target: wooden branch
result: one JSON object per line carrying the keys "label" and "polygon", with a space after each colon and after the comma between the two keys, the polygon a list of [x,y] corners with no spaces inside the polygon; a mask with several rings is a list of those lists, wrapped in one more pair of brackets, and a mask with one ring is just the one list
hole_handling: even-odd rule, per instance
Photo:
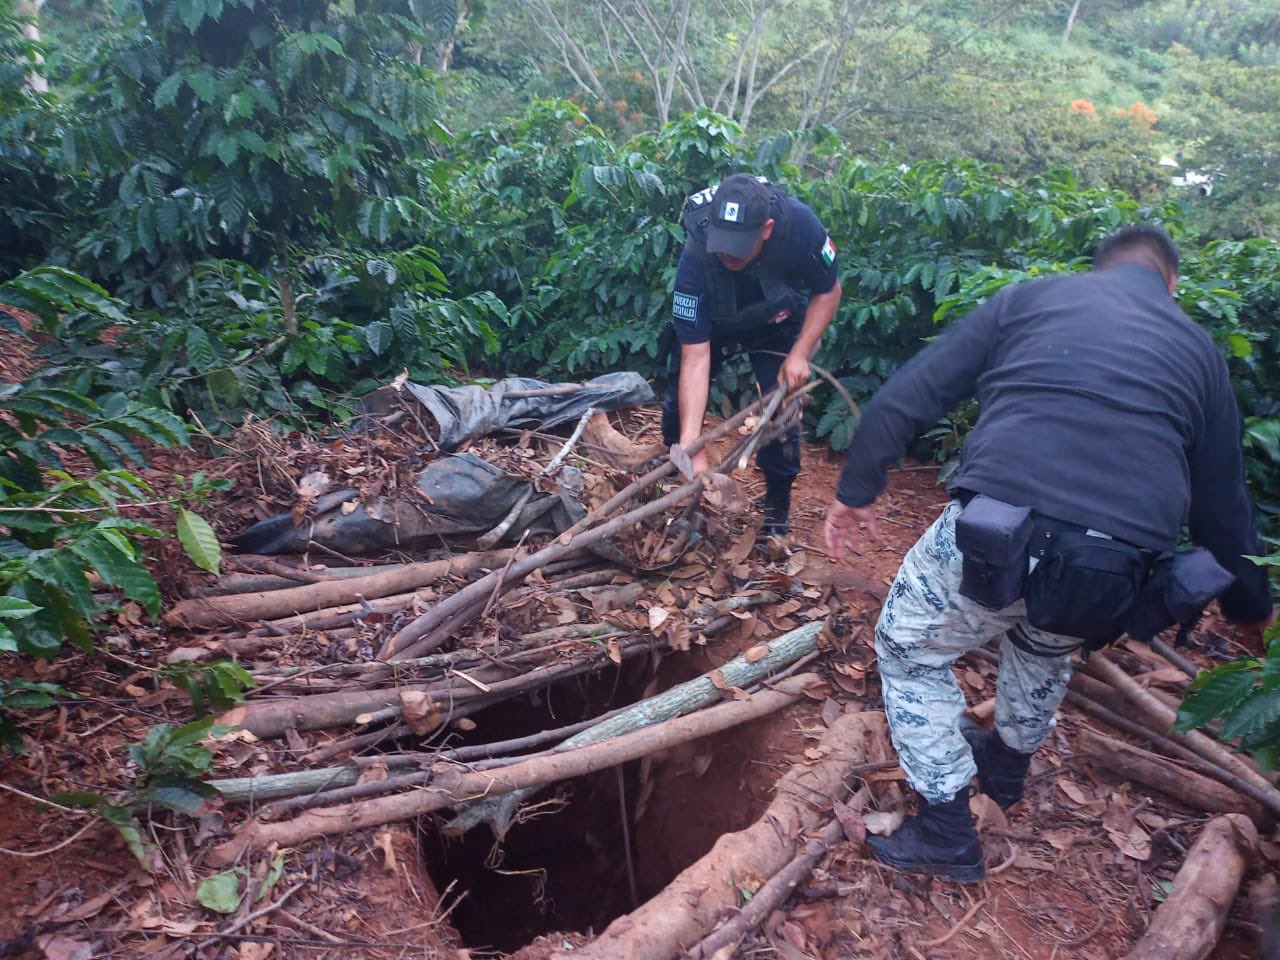
{"label": "wooden branch", "polygon": [[360,772],[359,768],[352,766],[299,771],[268,776],[229,778],[210,781],[210,785],[229,803],[249,803],[299,795],[351,785],[357,782]]}
{"label": "wooden branch", "polygon": [[554,952],[551,960],[667,960],[680,955],[686,944],[695,944],[709,933],[720,919],[737,908],[741,894],[734,879],[771,876],[784,869],[795,855],[805,833],[814,830],[823,819],[833,797],[841,795],[852,767],[867,760],[868,739],[887,737],[882,711],[841,715],[825,733],[817,748],[820,760],[795,764],[777,783],[774,798],[762,817],[745,830],[721,836],[710,852],[678,875],[662,892],[636,910],[615,920],[597,939],[570,952]]}
{"label": "wooden branch", "polygon": [[[435,648],[463,623],[481,610],[491,595],[501,586],[513,587],[534,570],[546,563],[581,551],[644,519],[661,513],[692,495],[702,487],[705,480],[698,478],[662,497],[595,527],[577,534],[566,543],[556,542],[512,564],[504,571],[495,571],[470,584],[441,602],[403,628],[385,644],[380,653],[382,659],[398,659],[421,655]],[[440,630],[448,624],[449,631]]]}
{"label": "wooden branch", "polygon": [[[268,574],[242,573],[229,573],[222,576],[211,585],[190,585],[184,591],[184,596],[191,598],[220,596],[290,588],[298,586],[298,578],[286,578]],[[386,564],[363,567],[326,567],[323,571],[324,576],[329,579],[364,577],[402,567],[406,564]]]}
{"label": "wooden branch", "polygon": [[[825,621],[817,621],[791,631],[769,642],[765,656],[750,660],[743,654],[726,663],[719,669],[679,685],[621,711],[611,719],[595,725],[565,741],[562,747],[569,748],[606,739],[628,731],[687,713],[718,700],[726,689],[747,687],[759,682],[778,670],[814,651]],[[479,803],[461,813],[446,825],[447,832],[460,833],[488,821],[499,836],[504,835],[519,805],[528,794],[516,793],[496,800]]]}
{"label": "wooden branch", "polygon": [[693,714],[564,753],[552,754],[494,770],[472,773],[442,767],[432,784],[406,793],[311,811],[292,820],[273,824],[251,822],[241,827],[231,839],[213,849],[208,858],[216,867],[231,864],[248,852],[262,849],[274,843],[290,847],[310,838],[406,820],[454,805],[462,801],[581,776],[731,728],[783,708],[803,696],[803,690],[819,678],[810,674],[789,678],[773,690],[759,692],[746,701],[731,701]]}
{"label": "wooden branch", "polygon": [[[530,483],[520,495],[506,514],[495,527],[478,537],[476,541],[481,550],[490,550],[508,533],[531,498],[535,490],[534,486]],[[502,566],[510,562],[509,558]]]}
{"label": "wooden branch", "polygon": [[[817,837],[808,841],[801,852],[757,890],[739,911],[688,951],[687,960],[714,960],[719,951],[736,947],[748,933],[763,923],[774,910],[780,908],[824,856],[845,839],[844,828],[839,819],[832,819],[822,828]],[[870,799],[869,791],[865,787],[846,806],[859,813]]]}
{"label": "wooden branch", "polygon": [[[451,633],[481,610],[485,601],[501,587],[510,589],[531,572],[548,563],[576,554],[626,528],[700,493],[707,480],[698,477],[664,496],[597,525],[592,525],[630,500],[628,499],[676,469],[668,457],[667,462],[638,480],[560,535],[556,542],[511,565],[504,571],[491,573],[443,601],[403,628],[383,646],[379,656],[385,659],[423,655],[445,641]],[[685,451],[693,454],[719,435],[734,428],[766,403],[762,398],[713,430],[703,433]],[[791,393],[794,399],[819,385],[816,381]],[[762,419],[755,427],[761,431],[769,421]]]}
{"label": "wooden branch", "polygon": [[[261,739],[283,736],[288,728],[303,731],[348,725],[361,715],[393,707],[399,712],[401,693],[409,691],[425,692],[442,704],[480,698],[493,702],[554,682],[602,668],[610,662],[607,650],[593,650],[585,657],[535,668],[504,679],[509,671],[497,665],[470,672],[469,676],[486,684],[484,691],[464,679],[369,690],[334,691],[308,696],[271,698],[244,702],[221,715],[217,722],[248,730]],[[619,654],[625,659],[652,649],[653,637],[643,637],[619,644]]]}
{"label": "wooden branch", "polygon": [[[1170,721],[1160,722],[1139,711],[1133,720],[1132,702],[1110,684],[1084,674],[1078,668],[1072,676],[1065,701],[1121,731],[1149,742],[1166,755],[1175,757],[1190,765],[1198,772],[1217,781],[1250,798],[1274,815],[1276,811],[1271,807],[1275,790],[1252,779],[1245,779],[1191,748],[1180,735],[1159,732],[1143,723],[1158,725],[1164,730],[1168,729]],[[980,648],[969,653],[999,665],[999,657],[992,652]],[[1096,701],[1095,696],[1104,699],[1108,707]],[[1096,653],[1089,662],[1099,659]],[[1130,682],[1141,691],[1136,682]]]}
{"label": "wooden branch", "polygon": [[502,566],[509,558],[511,550],[490,552],[475,552],[433,562],[409,564],[396,569],[361,577],[327,579],[320,582],[284,589],[217,597],[192,598],[178,602],[164,615],[164,622],[171,627],[201,629],[312,612],[356,602],[361,599],[375,599],[413,591],[451,576],[468,577],[480,571]]}
{"label": "wooden branch", "polygon": [[1261,805],[1212,779],[1181,767],[1137,747],[1083,727],[1080,731],[1080,745],[1091,763],[1105,768],[1130,781],[1134,781],[1158,790],[1193,808],[1210,813],[1237,813],[1245,815],[1260,829],[1269,829],[1274,820]]}
{"label": "wooden branch", "polygon": [[1248,852],[1256,848],[1259,836],[1248,818],[1238,814],[1227,814],[1209,822],[1191,848],[1182,867],[1175,877],[1171,893],[1157,910],[1148,930],[1123,960],[1203,960],[1213,949],[1221,935],[1246,868]]}
{"label": "wooden branch", "polygon": [[[1280,793],[1274,785],[1236,755],[1201,732],[1193,730],[1186,733],[1172,733],[1171,737],[1210,761],[1244,781],[1253,784],[1261,793],[1260,799],[1272,814],[1280,816]],[[1137,707],[1161,724],[1171,728],[1176,720],[1176,711],[1153,696],[1103,654],[1095,653],[1084,668],[1124,692]]]}
{"label": "wooden branch", "polygon": [[580,419],[574,430],[557,453],[541,472],[543,476],[549,476],[555,473],[581,437],[585,428],[596,412],[594,406],[589,406]]}
{"label": "wooden branch", "polygon": [[1168,643],[1157,638],[1153,638],[1150,644],[1151,649],[1185,674],[1189,679],[1193,679],[1199,674],[1199,668]]}
{"label": "wooden branch", "polygon": [[296,583],[315,583],[327,581],[331,577],[304,568],[290,565],[277,558],[246,555],[234,555],[228,562],[243,571],[260,574],[271,574]]}

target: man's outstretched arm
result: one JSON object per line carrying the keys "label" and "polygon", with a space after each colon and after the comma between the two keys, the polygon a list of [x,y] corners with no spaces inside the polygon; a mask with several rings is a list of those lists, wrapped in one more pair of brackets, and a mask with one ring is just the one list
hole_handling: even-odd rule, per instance
{"label": "man's outstretched arm", "polygon": [[[678,388],[680,427],[679,444],[687,449],[701,434],[708,400],[711,366],[711,350],[709,341],[695,344],[682,344]],[[705,451],[699,451],[693,458],[693,465],[696,472],[708,470],[709,465]]]}

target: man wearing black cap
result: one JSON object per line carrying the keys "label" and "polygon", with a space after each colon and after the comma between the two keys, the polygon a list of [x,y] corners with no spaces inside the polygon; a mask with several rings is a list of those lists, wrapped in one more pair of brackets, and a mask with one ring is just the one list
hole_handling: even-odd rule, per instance
{"label": "man wearing black cap", "polygon": [[[711,377],[726,358],[747,351],[759,386],[766,391],[776,382],[794,390],[810,379],[809,361],[836,312],[841,293],[835,248],[821,222],[810,208],[759,176],[739,173],[688,198],[682,217],[687,239],[678,264],[673,305],[673,326],[680,348],[664,400],[663,420],[664,442],[689,446],[701,433]],[[756,461],[766,479],[764,534],[781,536],[787,530],[791,486],[800,468],[799,427],[784,438],[760,449]],[[705,453],[694,456],[694,469],[708,469]]]}

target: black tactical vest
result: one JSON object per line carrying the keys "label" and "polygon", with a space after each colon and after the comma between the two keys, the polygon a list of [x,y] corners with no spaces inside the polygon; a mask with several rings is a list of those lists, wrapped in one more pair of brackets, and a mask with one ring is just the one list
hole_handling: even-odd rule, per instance
{"label": "black tactical vest", "polygon": [[781,256],[790,242],[791,222],[786,193],[761,178],[771,192],[770,216],[774,221],[774,227],[760,254],[748,269],[761,286],[763,300],[742,306],[738,306],[734,273],[726,269],[715,255],[706,253],[706,235],[710,219],[715,190],[708,188],[690,196],[685,203],[682,214],[688,247],[703,260],[711,309],[712,336],[716,339],[738,337],[764,329],[774,317],[785,311],[797,319],[808,299],[784,280],[781,270]]}

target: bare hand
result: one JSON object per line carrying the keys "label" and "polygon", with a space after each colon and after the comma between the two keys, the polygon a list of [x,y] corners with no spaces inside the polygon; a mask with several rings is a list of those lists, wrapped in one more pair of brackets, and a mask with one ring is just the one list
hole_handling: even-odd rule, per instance
{"label": "bare hand", "polygon": [[857,549],[864,536],[862,528],[865,527],[865,537],[873,541],[879,541],[878,526],[874,510],[874,503],[861,507],[850,507],[834,499],[829,508],[824,525],[824,536],[828,554],[834,559],[842,559]]}
{"label": "bare hand", "polygon": [[784,386],[788,392],[793,391],[807,383],[810,377],[810,366],[807,359],[790,352],[781,365],[778,376],[778,382]]}

